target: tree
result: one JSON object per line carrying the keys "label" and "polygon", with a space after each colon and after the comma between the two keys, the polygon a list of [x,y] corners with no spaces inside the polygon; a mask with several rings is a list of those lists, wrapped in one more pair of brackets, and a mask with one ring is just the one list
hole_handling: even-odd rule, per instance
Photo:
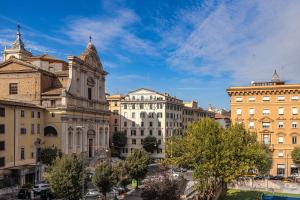
{"label": "tree", "polygon": [[76,156],[72,156],[68,155],[61,158],[56,158],[47,175],[46,179],[56,195],[60,198],[71,200],[76,200],[81,199],[82,195],[82,187],[84,182],[85,176],[85,172],[83,164],[80,159]]}
{"label": "tree", "polygon": [[255,164],[258,170],[261,175],[269,175],[271,167],[272,168],[273,163],[272,154],[269,150],[267,146],[263,146],[263,148],[258,149],[257,157],[256,162]]}
{"label": "tree", "polygon": [[102,163],[96,167],[94,177],[93,175],[92,181],[93,183],[104,196],[106,200],[107,193],[109,193],[112,189],[112,187],[116,185],[116,181],[113,175],[112,167],[108,164],[106,163]]}
{"label": "tree", "polygon": [[291,154],[293,162],[297,165],[300,165],[300,147],[295,147],[292,152]]}
{"label": "tree", "polygon": [[173,180],[168,179],[170,178],[164,177],[161,179],[157,180],[151,180],[145,183],[145,187],[142,189],[142,193],[141,196],[143,199],[144,200],[179,200],[180,198],[179,192],[178,189],[178,183]]}
{"label": "tree", "polygon": [[129,182],[128,167],[125,161],[121,161],[112,166],[112,175],[114,180],[116,180],[117,185],[118,185],[124,188],[131,182]]}
{"label": "tree", "polygon": [[128,167],[128,171],[131,178],[137,180],[137,184],[136,188],[138,188],[138,184],[140,179],[144,178],[146,174],[148,169],[148,165],[150,161],[149,154],[144,151],[137,149],[136,148],[126,160]]}
{"label": "tree", "polygon": [[259,160],[268,158],[264,157],[268,155],[264,147],[256,141],[256,134],[252,134],[245,130],[242,125],[234,125],[227,129],[223,129],[216,121],[208,118],[205,118],[190,125],[186,131],[186,133],[183,137],[171,138],[167,143],[167,162],[188,167],[194,170],[193,176],[197,183],[197,189],[200,195],[200,199],[212,198],[216,189],[222,182],[226,184],[234,180],[241,175],[246,173],[249,169],[256,168],[268,168],[266,163]]}
{"label": "tree", "polygon": [[125,147],[125,146],[127,143],[127,138],[125,133],[123,132],[118,132],[120,131],[116,132],[113,135],[113,146],[117,151],[118,149],[118,155],[120,155],[120,152],[121,148]]}
{"label": "tree", "polygon": [[157,139],[155,137],[151,136],[148,136],[144,138],[143,143],[143,147],[145,150],[146,151],[150,153],[157,149]]}
{"label": "tree", "polygon": [[48,165],[52,165],[52,164],[57,157],[61,157],[62,155],[61,151],[56,147],[52,148],[54,147],[47,147],[42,149],[41,148],[40,156],[41,162],[44,164]]}

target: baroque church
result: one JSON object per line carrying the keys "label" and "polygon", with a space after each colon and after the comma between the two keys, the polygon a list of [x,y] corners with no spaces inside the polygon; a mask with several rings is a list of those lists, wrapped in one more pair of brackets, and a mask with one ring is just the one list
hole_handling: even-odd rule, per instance
{"label": "baroque church", "polygon": [[[39,179],[38,175],[33,176],[27,168],[34,168],[35,172],[39,161],[39,155],[42,148],[49,147],[55,147],[61,150],[63,154],[78,154],[82,155],[89,160],[91,165],[95,164],[109,157],[109,118],[110,114],[105,94],[105,77],[107,73],[104,69],[94,44],[90,40],[83,52],[77,56],[68,56],[66,61],[45,54],[36,56],[26,49],[21,37],[20,26],[18,28],[16,39],[10,48],[5,48],[3,55],[3,62],[0,62],[0,111],[2,111],[0,122],[0,142],[4,142],[5,146],[3,151],[0,150],[0,169],[4,169],[4,174],[21,174],[18,178],[21,183],[29,182],[33,179]],[[24,174],[25,169],[28,173]]]}

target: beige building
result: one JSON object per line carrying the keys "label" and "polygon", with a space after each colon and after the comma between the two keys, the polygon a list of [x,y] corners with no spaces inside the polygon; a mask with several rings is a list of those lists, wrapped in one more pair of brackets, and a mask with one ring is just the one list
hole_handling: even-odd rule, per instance
{"label": "beige building", "polygon": [[130,92],[126,95],[114,95],[107,97],[110,104],[110,111],[113,112],[111,119],[111,133],[115,132],[115,130],[120,130],[126,134],[127,138],[127,145],[122,150],[121,156],[127,157],[133,149],[143,149],[143,141],[145,137],[150,136],[156,137],[158,143],[157,145],[157,149],[151,153],[151,158],[163,158],[165,155],[165,142],[167,138],[172,136],[175,134],[183,134],[184,131],[188,124],[201,118],[202,117],[213,117],[213,113],[204,110],[198,107],[198,103],[194,101],[186,103],[179,99],[166,93],[162,93],[149,89],[141,88]]}
{"label": "beige building", "polygon": [[196,101],[193,101],[189,102],[184,102],[184,104],[182,114],[183,117],[182,122],[182,127],[184,131],[188,126],[189,124],[199,120],[200,119],[204,117],[214,118],[214,113],[205,110],[200,107],[198,107],[198,102]]}
{"label": "beige building", "polygon": [[252,82],[250,86],[230,87],[227,91],[230,97],[231,105],[231,118],[233,123],[243,123],[245,127],[251,131],[256,133],[258,141],[269,146],[273,154],[273,166],[270,172],[271,175],[288,176],[299,174],[299,167],[294,164],[291,158],[291,152],[296,146],[300,146],[299,140],[300,134],[299,127],[300,119],[299,115],[300,103],[300,84],[287,84],[279,79],[276,70],[270,82]]}
{"label": "beige building", "polygon": [[[15,132],[17,138],[27,138],[21,142],[13,143],[17,146],[10,145],[6,145],[5,152],[5,162],[0,169],[10,170],[17,167],[26,169],[27,163],[35,163],[37,157],[33,154],[37,152],[32,143],[39,140],[41,147],[57,147],[65,154],[70,154],[77,153],[83,155],[90,161],[92,165],[108,156],[109,150],[109,115],[108,104],[105,94],[105,77],[107,74],[104,70],[95,47],[90,41],[84,51],[78,56],[67,56],[67,62],[47,55],[35,56],[26,50],[21,38],[20,30],[18,30],[16,39],[11,48],[4,50],[3,56],[4,60],[0,65],[0,100],[1,98],[0,106],[4,107],[7,111],[2,119],[7,127],[4,140],[6,144],[10,144],[19,139],[12,140]],[[28,131],[24,133],[24,129],[14,132],[8,127],[15,127],[14,122],[19,126],[16,128],[23,127],[34,132]],[[26,117],[21,118],[21,105],[26,108],[26,112],[32,111],[32,114],[25,114]],[[16,152],[13,163],[10,155],[6,156],[7,152]],[[20,161],[20,155],[24,147],[25,158]],[[14,115],[14,105],[19,105],[18,109]],[[30,115],[35,116],[29,119]],[[35,133],[39,130],[39,134]]]}

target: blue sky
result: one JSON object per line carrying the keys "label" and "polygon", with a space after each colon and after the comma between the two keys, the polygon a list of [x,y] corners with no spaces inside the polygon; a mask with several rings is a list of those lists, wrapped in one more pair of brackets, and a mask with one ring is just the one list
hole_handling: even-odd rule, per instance
{"label": "blue sky", "polygon": [[283,79],[289,82],[298,83],[300,71],[300,0],[273,0],[225,1],[205,0],[201,1],[189,0],[151,0],[147,1],[135,0],[105,0],[39,1],[13,1],[5,0],[1,3],[0,24],[0,46],[1,52],[5,45],[10,45],[15,37],[17,22],[22,26],[23,37],[26,47],[36,54],[47,53],[63,59],[68,55],[79,55],[86,45],[90,34],[91,35],[100,55],[105,70],[109,72],[106,84],[108,93],[126,93],[131,90],[142,87],[150,88],[163,92],[167,92],[186,101],[196,99],[204,109],[210,104],[219,107],[229,108],[229,100],[225,88],[234,85],[247,85],[252,81],[269,80],[275,67]]}

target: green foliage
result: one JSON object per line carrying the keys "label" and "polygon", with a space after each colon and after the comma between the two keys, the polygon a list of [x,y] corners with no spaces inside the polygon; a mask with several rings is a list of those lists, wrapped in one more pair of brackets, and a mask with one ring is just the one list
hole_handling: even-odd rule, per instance
{"label": "green foliage", "polygon": [[116,151],[117,149],[118,155],[120,155],[120,151],[122,147],[123,148],[127,143],[127,138],[125,133],[123,132],[115,132],[113,135],[113,139],[112,137],[113,142],[113,146]]}
{"label": "green foliage", "polygon": [[143,143],[143,147],[145,150],[146,151],[150,153],[157,149],[157,139],[155,137],[151,136],[148,136],[144,138]]}
{"label": "green foliage", "polygon": [[[128,172],[131,178],[137,180],[137,182],[141,179],[145,177],[146,174],[148,169],[148,165],[150,161],[149,154],[144,151],[136,149],[135,149],[126,160],[128,168]],[[137,187],[138,189],[138,185],[137,183]]]}
{"label": "green foliage", "polygon": [[272,157],[272,153],[268,150],[268,147],[264,146],[261,148],[257,149],[257,157],[255,165],[261,175],[269,175],[270,170],[272,167],[273,161]]}
{"label": "green foliage", "polygon": [[297,165],[300,165],[300,147],[295,147],[292,152],[291,154],[293,162]]}
{"label": "green foliage", "polygon": [[217,122],[209,118],[204,118],[199,121],[194,123],[188,127],[186,134],[182,137],[173,138],[167,142],[167,162],[178,165],[185,166],[194,170],[193,176],[198,183],[197,188],[200,194],[204,197],[210,195],[221,181],[226,183],[230,182],[246,172],[251,168],[257,168],[263,172],[269,171],[271,166],[269,162],[269,154],[264,147],[257,142],[256,136],[246,131],[242,125],[234,125],[227,129],[221,128]]}
{"label": "green foliage", "polygon": [[70,155],[60,158],[56,158],[47,175],[46,178],[47,181],[54,192],[59,198],[70,200],[79,200],[82,196],[82,188],[85,176],[85,171],[83,167],[83,164],[79,158],[75,156],[68,156]]}
{"label": "green foliage", "polygon": [[51,165],[57,157],[61,157],[62,155],[61,151],[55,147],[56,148],[50,147],[46,147],[48,148],[41,149],[40,156],[41,161],[42,163],[47,165]]}
{"label": "green foliage", "polygon": [[118,185],[124,188],[130,183],[130,181],[128,173],[128,169],[127,165],[125,161],[121,161],[112,166],[112,171],[113,171],[112,175],[114,180],[116,180],[117,185]]}
{"label": "green foliage", "polygon": [[170,178],[165,177],[163,178],[158,180],[146,182],[144,188],[143,187],[141,196],[143,199],[144,200],[178,200],[180,199],[180,195],[178,193],[178,187],[177,183],[173,180],[168,179]]}
{"label": "green foliage", "polygon": [[107,193],[109,193],[112,189],[112,187],[116,185],[116,181],[117,181],[114,176],[113,173],[112,167],[108,164],[106,163],[102,163],[96,167],[94,176],[93,176],[92,180],[93,184],[97,187],[100,192],[104,194],[105,198],[106,198]]}

